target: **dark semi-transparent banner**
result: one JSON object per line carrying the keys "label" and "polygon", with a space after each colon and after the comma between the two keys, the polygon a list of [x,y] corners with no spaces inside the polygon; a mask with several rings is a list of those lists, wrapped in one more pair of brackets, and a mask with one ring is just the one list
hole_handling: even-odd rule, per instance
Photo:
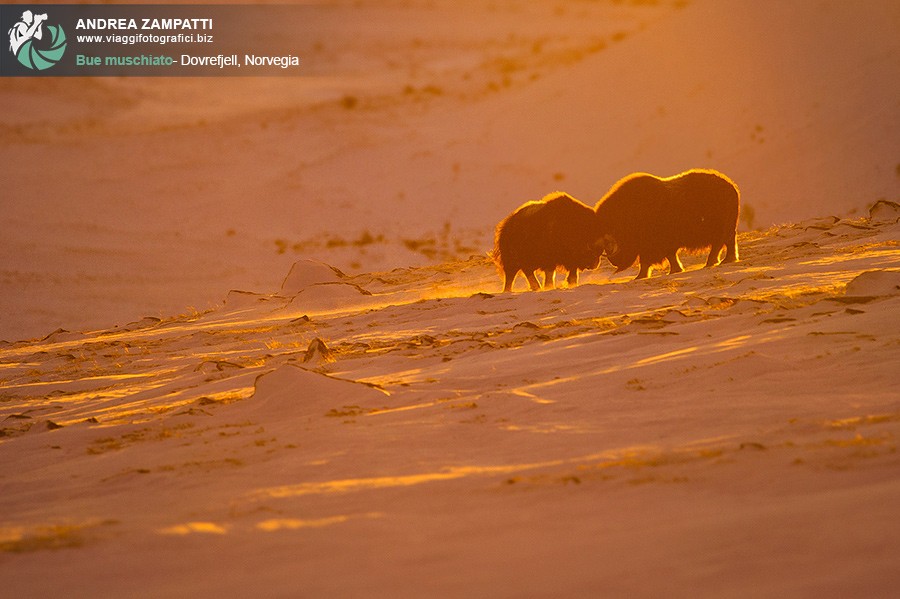
{"label": "dark semi-transparent banner", "polygon": [[5,36],[0,53],[0,77],[49,76],[278,76],[303,74],[303,61],[296,48],[299,44],[297,30],[308,30],[308,21],[316,13],[307,5],[90,5],[2,4],[0,8],[0,30]]}

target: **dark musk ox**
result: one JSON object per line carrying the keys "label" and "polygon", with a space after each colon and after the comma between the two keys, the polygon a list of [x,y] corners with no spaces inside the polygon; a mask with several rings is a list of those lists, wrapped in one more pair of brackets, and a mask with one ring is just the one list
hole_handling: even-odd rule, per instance
{"label": "dark musk ox", "polygon": [[640,262],[639,279],[648,277],[652,266],[668,261],[670,274],[684,271],[677,254],[679,250],[696,251],[710,249],[706,267],[718,265],[722,247],[726,250],[724,262],[737,261],[736,231],[739,213],[739,189],[729,178],[717,171],[695,169],[667,178],[660,178],[644,173],[634,173],[617,182],[595,207],[599,227],[608,258],[619,272],[632,266],[636,261]]}
{"label": "dark musk ox", "polygon": [[504,291],[511,291],[513,283],[519,271],[523,272],[532,291],[541,289],[534,272],[541,269],[544,273],[544,289],[554,287],[554,277],[557,267],[568,271],[567,282],[570,288],[578,284],[578,269],[592,269],[598,266],[603,249],[597,229],[597,221],[594,209],[562,192],[555,192],[538,201],[527,202],[503,220],[496,228],[495,247],[491,254],[504,278]]}

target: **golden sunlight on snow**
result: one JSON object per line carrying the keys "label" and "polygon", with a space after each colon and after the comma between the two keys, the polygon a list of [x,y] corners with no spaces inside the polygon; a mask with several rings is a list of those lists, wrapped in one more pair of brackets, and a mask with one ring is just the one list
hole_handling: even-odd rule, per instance
{"label": "golden sunlight on snow", "polygon": [[[266,78],[5,77],[0,80],[0,163],[0,555],[3,594],[13,597],[892,597],[900,585],[897,506],[900,502],[900,146],[900,35],[900,4],[893,1],[657,0],[333,0],[312,3],[293,27],[304,75]],[[740,187],[739,260],[705,268],[706,256],[683,251],[681,273],[659,268],[637,281],[638,269],[611,266],[612,248],[573,285],[532,292],[520,276],[509,293],[491,257],[497,224],[518,207],[561,191],[591,207],[629,172],[669,177],[690,168],[724,172]]]}

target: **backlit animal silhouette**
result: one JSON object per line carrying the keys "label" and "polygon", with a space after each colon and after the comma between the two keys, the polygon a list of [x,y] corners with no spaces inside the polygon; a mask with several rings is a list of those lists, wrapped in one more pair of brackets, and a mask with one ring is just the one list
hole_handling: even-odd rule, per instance
{"label": "backlit animal silhouette", "polygon": [[721,251],[725,247],[724,263],[738,261],[736,234],[740,200],[738,188],[733,181],[718,171],[694,169],[668,178],[661,178],[645,173],[634,173],[617,182],[595,207],[599,230],[608,258],[619,272],[632,266],[636,261],[640,261],[639,279],[648,277],[652,266],[668,261],[670,274],[684,271],[678,256],[679,250],[700,251],[709,248],[707,268],[718,264]]}
{"label": "backlit animal silhouette", "polygon": [[544,288],[549,289],[554,287],[554,274],[558,267],[567,270],[567,282],[570,287],[577,285],[579,269],[592,269],[598,267],[603,249],[597,227],[596,215],[592,208],[562,192],[556,192],[546,196],[541,200],[526,203],[503,220],[496,229],[494,250],[491,254],[504,278],[504,291],[511,291],[515,278],[520,271],[525,275],[531,289],[535,291],[541,288],[534,272],[541,269],[544,273]]}

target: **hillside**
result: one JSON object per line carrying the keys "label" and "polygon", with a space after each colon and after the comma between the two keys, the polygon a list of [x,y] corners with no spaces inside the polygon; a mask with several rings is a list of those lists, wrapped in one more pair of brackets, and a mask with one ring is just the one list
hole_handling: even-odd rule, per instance
{"label": "hillside", "polygon": [[606,262],[575,289],[499,294],[500,279],[485,258],[348,276],[321,262],[298,261],[276,292],[233,291],[214,309],[83,333],[60,330],[41,340],[0,345],[0,572],[10,595],[171,597],[248,595],[505,597],[532,596],[889,596],[898,588],[896,507],[900,498],[897,439],[900,434],[900,320],[900,208],[882,202],[864,219],[821,218],[739,235],[741,262],[706,270],[700,257],[685,260],[686,273],[633,282],[633,270],[613,277]]}
{"label": "hillside", "polygon": [[900,71],[900,5],[890,0],[841,1],[705,0],[530,2],[344,0],[315,3],[292,26],[306,70],[301,78],[85,78],[0,81],[0,157],[5,174],[0,227],[0,340],[39,338],[51,330],[120,327],[146,314],[160,318],[192,308],[204,312],[232,288],[274,289],[294,261],[315,258],[351,274],[441,263],[487,252],[496,223],[523,202],[559,189],[592,204],[617,180],[635,170],[666,176],[692,167],[716,167],[742,187],[744,231],[828,215],[860,217],[878,200],[899,201],[900,78],[885,76]]}

